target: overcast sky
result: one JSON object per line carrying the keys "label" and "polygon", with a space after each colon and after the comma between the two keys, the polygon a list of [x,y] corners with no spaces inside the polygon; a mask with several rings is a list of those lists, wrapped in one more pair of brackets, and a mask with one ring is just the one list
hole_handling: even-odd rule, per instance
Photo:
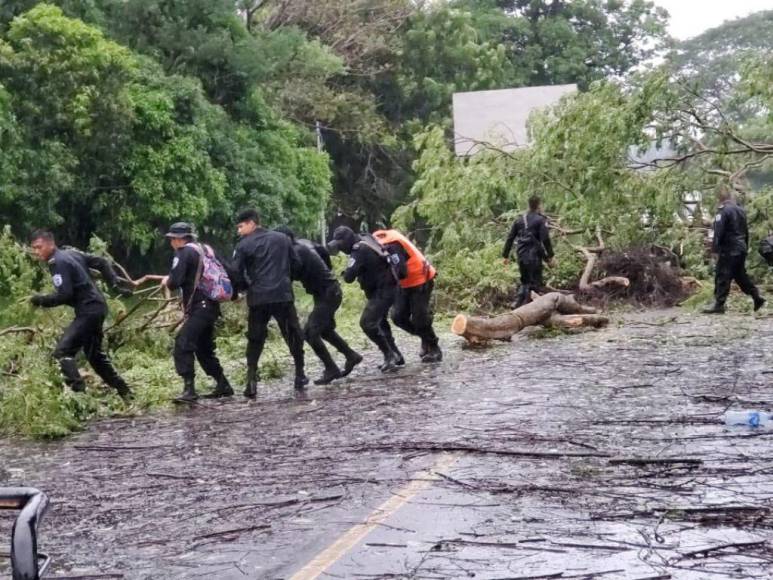
{"label": "overcast sky", "polygon": [[668,10],[670,17],[670,33],[676,38],[681,40],[695,36],[710,28],[716,27],[725,21],[745,16],[753,12],[764,10],[773,10],[773,0],[653,0],[656,4]]}

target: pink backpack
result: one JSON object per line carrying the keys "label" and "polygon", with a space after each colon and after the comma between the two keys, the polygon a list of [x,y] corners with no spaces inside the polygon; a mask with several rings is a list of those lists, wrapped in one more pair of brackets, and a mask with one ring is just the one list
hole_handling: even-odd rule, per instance
{"label": "pink backpack", "polygon": [[225,269],[215,255],[214,250],[207,244],[188,243],[187,245],[193,248],[199,253],[200,259],[195,281],[194,287],[199,289],[210,299],[217,302],[226,302],[232,299],[233,295],[233,285]]}

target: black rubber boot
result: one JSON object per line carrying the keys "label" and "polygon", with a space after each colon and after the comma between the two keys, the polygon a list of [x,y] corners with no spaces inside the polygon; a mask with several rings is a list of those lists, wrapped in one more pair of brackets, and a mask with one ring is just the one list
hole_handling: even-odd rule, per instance
{"label": "black rubber boot", "polygon": [[421,345],[419,353],[419,357],[422,361],[427,354],[428,354],[429,350],[429,345],[428,341],[424,338],[421,338]]}
{"label": "black rubber boot", "polygon": [[175,402],[184,403],[190,403],[195,402],[198,398],[195,389],[195,379],[192,377],[185,377],[184,380],[184,387],[183,391],[181,395],[174,399]]}
{"label": "black rubber boot", "polygon": [[384,363],[378,367],[383,373],[387,373],[396,371],[399,365],[397,356],[399,355],[393,351],[385,355]]}
{"label": "black rubber boot", "polygon": [[348,376],[353,370],[353,369],[363,361],[363,357],[357,352],[351,351],[351,353],[347,355],[343,371],[342,370],[341,376],[344,377]]}
{"label": "black rubber boot", "polygon": [[255,399],[257,394],[257,383],[258,381],[257,370],[255,369],[248,368],[247,377],[247,383],[243,393],[244,396],[250,399]]}
{"label": "black rubber boot", "polygon": [[707,314],[725,314],[725,308],[724,304],[715,303],[710,307],[702,310],[702,313]]}
{"label": "black rubber boot", "polygon": [[67,385],[75,392],[81,392],[85,391],[85,384],[81,376],[76,361],[72,358],[68,357],[59,359],[60,369]]}
{"label": "black rubber boot", "polygon": [[207,399],[213,399],[227,397],[233,396],[234,392],[229,382],[225,376],[221,375],[217,380],[215,388],[212,393],[203,396]]}
{"label": "black rubber boot", "polygon": [[435,340],[429,344],[429,347],[427,353],[421,360],[425,363],[436,363],[441,362],[443,356],[437,340]]}
{"label": "black rubber boot", "polygon": [[395,348],[394,352],[393,350],[395,360],[395,364],[398,366],[404,366],[406,363],[404,358],[401,352]]}
{"label": "black rubber boot", "polygon": [[115,389],[117,393],[124,401],[128,401],[133,400],[134,396],[131,390],[124,380],[120,377],[115,380],[111,386]]}
{"label": "black rubber boot", "polygon": [[304,375],[297,375],[294,380],[294,390],[304,390],[309,383],[309,379]]}
{"label": "black rubber boot", "polygon": [[765,305],[766,301],[763,297],[757,295],[753,297],[754,303],[754,308],[753,308],[755,312],[759,310]]}
{"label": "black rubber boot", "polygon": [[322,376],[314,381],[314,385],[324,385],[328,384],[337,379],[343,376],[340,370],[337,366],[334,365],[325,369]]}

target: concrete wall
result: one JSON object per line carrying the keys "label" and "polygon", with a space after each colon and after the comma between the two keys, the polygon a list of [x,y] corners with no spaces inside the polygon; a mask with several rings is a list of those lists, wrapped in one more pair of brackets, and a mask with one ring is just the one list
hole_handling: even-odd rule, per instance
{"label": "concrete wall", "polygon": [[482,149],[481,141],[509,151],[528,145],[526,123],[532,111],[556,103],[562,96],[576,91],[576,85],[562,85],[457,93],[453,94],[453,107],[455,150],[457,156],[466,156],[471,155]]}

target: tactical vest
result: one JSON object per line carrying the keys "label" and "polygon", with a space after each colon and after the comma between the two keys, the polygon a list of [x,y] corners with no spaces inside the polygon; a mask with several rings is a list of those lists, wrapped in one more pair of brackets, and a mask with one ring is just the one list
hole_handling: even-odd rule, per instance
{"label": "tactical vest", "polygon": [[396,230],[378,230],[372,234],[381,244],[388,244],[396,242],[402,246],[408,256],[407,264],[407,275],[399,281],[401,288],[410,288],[420,286],[435,278],[436,274],[436,270],[410,240],[402,234]]}

